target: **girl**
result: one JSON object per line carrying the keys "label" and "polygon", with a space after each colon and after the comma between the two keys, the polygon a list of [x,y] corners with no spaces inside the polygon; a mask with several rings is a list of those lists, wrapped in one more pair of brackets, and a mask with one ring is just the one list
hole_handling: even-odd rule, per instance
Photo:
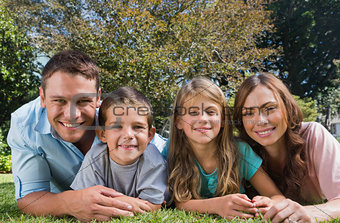
{"label": "girl", "polygon": [[[245,80],[239,89],[235,99],[234,120],[240,133],[240,137],[252,146],[256,152],[263,158],[264,168],[274,180],[286,197],[290,198],[279,203],[266,213],[265,219],[270,218],[276,222],[285,221],[299,221],[303,222],[328,220],[340,216],[340,145],[332,135],[321,125],[315,122],[303,123],[303,114],[285,85],[272,74],[261,74],[256,76],[252,76]],[[302,206],[296,202],[313,204],[322,202],[326,198],[328,203],[310,206]]]}
{"label": "girl", "polygon": [[262,161],[251,149],[247,144],[233,139],[232,128],[227,108],[226,100],[222,91],[219,87],[207,79],[197,78],[188,83],[179,90],[174,103],[174,111],[172,118],[169,152],[166,148],[163,154],[168,154],[170,173],[168,184],[173,198],[176,204],[177,208],[204,213],[217,214],[230,220],[234,217],[249,218],[254,216],[257,212],[259,206],[261,212],[266,212],[273,203],[271,199],[259,196],[251,200],[245,195],[238,192],[243,192],[242,180],[249,180],[260,193],[277,201],[284,198],[274,184],[260,166]]}

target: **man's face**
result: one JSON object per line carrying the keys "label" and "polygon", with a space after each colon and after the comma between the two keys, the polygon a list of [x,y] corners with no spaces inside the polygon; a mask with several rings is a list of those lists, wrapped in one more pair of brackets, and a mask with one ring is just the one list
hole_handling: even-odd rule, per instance
{"label": "man's face", "polygon": [[86,127],[91,126],[94,124],[96,109],[99,105],[100,99],[100,90],[97,95],[96,87],[96,83],[95,79],[91,80],[79,75],[73,76],[61,71],[56,71],[51,77],[47,79],[45,93],[40,87],[41,106],[46,108],[49,122],[63,140],[73,143],[80,142],[85,139]]}
{"label": "man's face", "polygon": [[148,144],[152,139],[155,133],[155,128],[153,127],[149,128],[147,117],[146,115],[142,115],[135,110],[136,106],[119,106],[119,109],[114,109],[112,105],[106,112],[105,130],[98,130],[97,133],[102,142],[107,143],[109,149],[109,153],[112,160],[121,165],[128,165],[133,163],[142,155],[146,148]]}

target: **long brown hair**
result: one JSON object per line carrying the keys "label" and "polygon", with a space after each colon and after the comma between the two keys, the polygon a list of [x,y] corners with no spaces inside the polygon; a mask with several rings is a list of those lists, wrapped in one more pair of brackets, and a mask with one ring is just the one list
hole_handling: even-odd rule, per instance
{"label": "long brown hair", "polygon": [[[283,82],[270,73],[263,73],[261,74],[252,76],[246,79],[241,85],[237,93],[235,100],[233,118],[235,125],[239,131],[240,138],[250,144],[256,153],[262,157],[264,168],[272,178],[285,196],[297,200],[299,199],[299,193],[301,186],[301,181],[307,171],[306,162],[305,163],[306,158],[304,148],[305,143],[299,134],[300,127],[303,120],[303,114],[288,89]],[[278,101],[283,113],[287,125],[287,129],[284,136],[287,144],[287,152],[286,163],[282,175],[277,175],[268,168],[268,155],[265,149],[258,143],[249,137],[245,130],[242,120],[242,109],[248,96],[258,85],[262,85],[271,90]]]}
{"label": "long brown hair", "polygon": [[181,202],[193,199],[200,199],[200,191],[201,185],[199,169],[195,164],[195,156],[184,132],[176,127],[176,121],[180,116],[178,109],[183,107],[184,103],[197,97],[203,97],[219,105],[222,109],[222,119],[221,128],[216,139],[218,148],[216,156],[218,160],[217,166],[218,170],[218,184],[215,196],[222,196],[231,193],[239,193],[238,159],[239,155],[232,133],[232,128],[229,115],[225,98],[221,89],[215,83],[203,78],[195,78],[181,88],[177,94],[173,107],[173,111],[171,123],[171,130],[169,152],[169,168],[170,173],[168,182],[172,195],[172,201]]}

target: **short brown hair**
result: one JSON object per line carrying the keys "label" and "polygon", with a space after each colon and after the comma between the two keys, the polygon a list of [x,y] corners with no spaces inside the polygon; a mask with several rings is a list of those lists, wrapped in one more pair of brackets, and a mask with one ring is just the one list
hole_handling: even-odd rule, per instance
{"label": "short brown hair", "polygon": [[106,114],[107,110],[112,106],[129,105],[135,105],[142,106],[146,109],[147,113],[145,116],[147,116],[147,118],[149,129],[152,127],[153,118],[153,114],[152,107],[149,101],[146,96],[137,90],[131,87],[122,87],[118,89],[109,93],[105,98],[100,106],[98,118],[100,127],[101,126],[105,126],[105,123],[107,119]]}
{"label": "short brown hair", "polygon": [[83,76],[87,79],[95,79],[96,83],[96,88],[98,92],[99,88],[99,84],[100,80],[98,67],[96,65],[91,59],[90,57],[83,53],[79,51],[75,50],[66,50],[58,53],[51,58],[45,66],[42,72],[41,85],[45,92],[46,87],[46,83],[47,79],[51,77],[55,72],[60,71],[67,73],[71,75],[79,75]]}

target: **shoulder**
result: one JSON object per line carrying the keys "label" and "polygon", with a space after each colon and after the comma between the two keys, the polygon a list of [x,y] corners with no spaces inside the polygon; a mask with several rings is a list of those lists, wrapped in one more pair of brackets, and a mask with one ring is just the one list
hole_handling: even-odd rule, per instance
{"label": "shoulder", "polygon": [[237,139],[236,141],[236,145],[241,155],[245,155],[250,154],[252,155],[254,153],[252,149],[249,144],[241,140]]}
{"label": "shoulder", "polygon": [[262,163],[262,159],[254,152],[250,145],[245,142],[241,140],[237,139],[236,142],[237,147],[240,153],[240,160],[242,161],[256,163]]}
{"label": "shoulder", "polygon": [[165,165],[166,163],[166,162],[161,154],[155,145],[151,143],[149,143],[143,154],[144,160],[144,162],[148,163],[148,165],[155,166]]}
{"label": "shoulder", "polygon": [[36,99],[25,104],[12,113],[12,118],[11,122],[13,122],[22,126],[28,126],[32,127],[32,124],[37,123],[38,123],[39,119],[44,108],[41,107],[40,102],[40,97],[36,98]]}
{"label": "shoulder", "polygon": [[86,153],[85,158],[85,159],[96,160],[102,159],[106,157],[107,153],[107,144],[102,142],[95,145]]}
{"label": "shoulder", "polygon": [[300,134],[302,138],[307,139],[314,139],[318,137],[319,138],[328,137],[332,137],[332,136],[324,126],[319,123],[315,122],[303,122],[300,130]]}

